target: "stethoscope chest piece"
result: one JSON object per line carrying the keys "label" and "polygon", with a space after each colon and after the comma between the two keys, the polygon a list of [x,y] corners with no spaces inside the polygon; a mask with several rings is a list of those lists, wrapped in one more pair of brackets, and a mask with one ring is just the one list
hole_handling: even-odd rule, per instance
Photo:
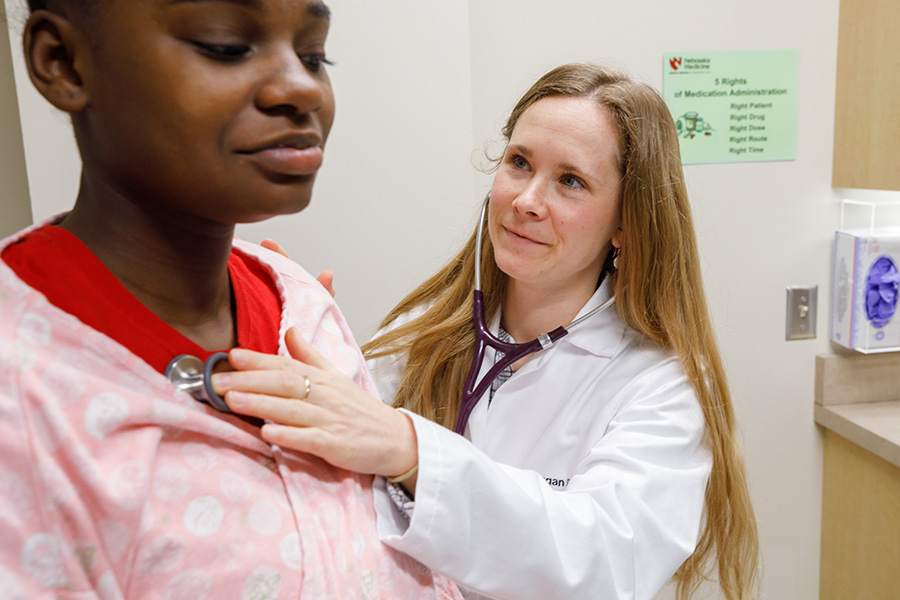
{"label": "stethoscope chest piece", "polygon": [[179,391],[186,392],[198,400],[206,403],[223,412],[232,412],[222,397],[214,391],[211,382],[211,376],[223,361],[227,364],[228,354],[223,352],[218,352],[210,356],[205,363],[195,356],[185,354],[177,356],[171,360],[166,369],[165,374],[168,381]]}

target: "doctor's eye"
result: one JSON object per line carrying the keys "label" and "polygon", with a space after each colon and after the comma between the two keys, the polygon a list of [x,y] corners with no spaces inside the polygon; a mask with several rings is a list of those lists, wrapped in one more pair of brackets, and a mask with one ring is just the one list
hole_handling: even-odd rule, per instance
{"label": "doctor's eye", "polygon": [[565,187],[574,188],[581,188],[585,187],[583,181],[577,177],[572,175],[566,175],[561,178],[561,182]]}
{"label": "doctor's eye", "polygon": [[511,163],[514,168],[522,170],[528,169],[529,165],[528,161],[520,155],[513,155],[508,158],[508,162]]}
{"label": "doctor's eye", "polygon": [[250,46],[238,44],[211,44],[195,41],[191,42],[202,54],[214,60],[221,62],[236,62],[244,58],[251,50]]}

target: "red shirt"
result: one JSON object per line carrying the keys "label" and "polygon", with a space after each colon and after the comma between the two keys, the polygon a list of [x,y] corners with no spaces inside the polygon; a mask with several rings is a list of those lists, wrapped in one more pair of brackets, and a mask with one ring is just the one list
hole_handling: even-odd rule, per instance
{"label": "red shirt", "polygon": [[[75,235],[59,227],[47,225],[32,232],[5,248],[0,256],[23,281],[46,296],[49,302],[123,345],[162,374],[171,360],[179,354],[191,354],[204,361],[217,350],[205,350],[170,326],[137,300]],[[228,267],[234,297],[237,340],[240,347],[273,354],[278,351],[282,305],[275,282],[265,268],[253,259],[233,250],[229,258]]]}

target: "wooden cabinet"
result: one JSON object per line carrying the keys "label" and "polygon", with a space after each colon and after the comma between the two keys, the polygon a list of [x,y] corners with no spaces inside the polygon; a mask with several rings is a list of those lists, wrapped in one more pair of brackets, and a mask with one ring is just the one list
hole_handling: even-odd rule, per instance
{"label": "wooden cabinet", "polygon": [[900,0],[841,0],[838,49],[833,179],[833,187],[900,190]]}
{"label": "wooden cabinet", "polygon": [[820,571],[820,600],[877,599],[887,600],[900,597],[900,468],[863,449],[833,432],[826,430],[824,452],[822,535]]}
{"label": "wooden cabinet", "polygon": [[816,361],[815,420],[824,430],[823,504],[820,573],[820,600],[894,600],[900,597],[900,386],[900,352],[870,355],[852,354],[819,355]]}

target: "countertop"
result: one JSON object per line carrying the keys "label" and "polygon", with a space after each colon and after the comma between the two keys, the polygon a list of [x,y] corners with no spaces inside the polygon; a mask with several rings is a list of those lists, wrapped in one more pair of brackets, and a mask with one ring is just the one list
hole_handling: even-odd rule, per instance
{"label": "countertop", "polygon": [[814,418],[817,423],[900,468],[900,353],[861,355],[828,354],[817,356]]}

